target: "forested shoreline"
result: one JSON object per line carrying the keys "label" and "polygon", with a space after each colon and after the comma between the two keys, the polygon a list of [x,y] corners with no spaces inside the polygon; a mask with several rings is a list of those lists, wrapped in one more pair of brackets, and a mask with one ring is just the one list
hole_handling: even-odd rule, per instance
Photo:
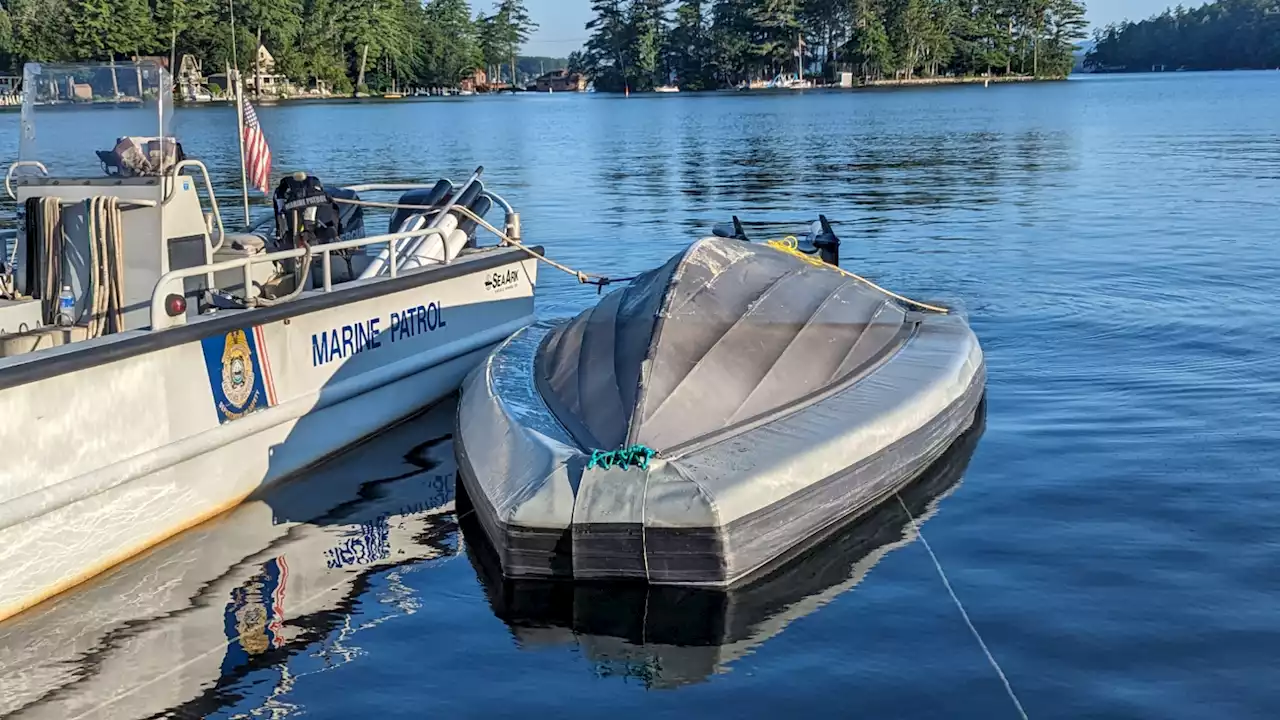
{"label": "forested shoreline", "polygon": [[233,59],[232,13],[235,21],[235,45],[241,67],[248,67],[259,40],[276,58],[276,70],[304,87],[319,79],[341,93],[351,93],[364,65],[364,84],[378,91],[396,82],[401,86],[454,86],[478,67],[506,77],[528,35],[537,27],[530,19],[522,0],[498,0],[488,12],[474,13],[467,0],[163,0],[8,0],[0,11],[0,60],[13,72],[27,61],[102,61],[143,55],[180,56],[190,54],[202,61],[207,73],[218,72]]}
{"label": "forested shoreline", "polygon": [[600,91],[643,91],[672,81],[689,90],[722,88],[799,70],[797,49],[802,47],[804,65],[831,80],[836,72],[851,72],[864,81],[986,74],[1064,77],[1072,71],[1074,44],[1085,36],[1084,4],[1079,0],[677,0],[592,0],[594,18],[586,27],[592,33],[585,50],[570,57],[570,67],[587,73]]}
{"label": "forested shoreline", "polygon": [[1085,67],[1093,71],[1116,72],[1146,72],[1154,69],[1221,70],[1246,69],[1268,69],[1280,67],[1280,0],[1219,0],[1194,9],[1188,9],[1180,5],[1146,20],[1113,24],[1095,32],[1095,46],[1085,57]]}

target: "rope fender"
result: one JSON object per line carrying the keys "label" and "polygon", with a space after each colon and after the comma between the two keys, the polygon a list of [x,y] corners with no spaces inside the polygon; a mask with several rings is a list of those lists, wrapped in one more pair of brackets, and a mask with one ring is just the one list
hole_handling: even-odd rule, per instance
{"label": "rope fender", "polygon": [[650,461],[658,452],[644,445],[637,444],[627,447],[608,451],[594,449],[587,467],[588,471],[597,467],[607,470],[615,466],[625,471],[634,466],[643,469],[647,469]]}

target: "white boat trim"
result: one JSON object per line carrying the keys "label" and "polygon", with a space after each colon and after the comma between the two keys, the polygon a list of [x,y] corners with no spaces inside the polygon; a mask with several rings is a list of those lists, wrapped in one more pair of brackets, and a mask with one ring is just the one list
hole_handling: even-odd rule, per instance
{"label": "white boat trim", "polygon": [[355,377],[300,396],[260,412],[253,413],[238,422],[224,424],[211,431],[188,437],[144,454],[125,459],[86,474],[17,497],[0,504],[0,531],[107,491],[143,476],[164,470],[223,446],[410,376],[429,368],[491,346],[532,322],[533,315],[506,324],[497,326],[480,335],[473,335]]}

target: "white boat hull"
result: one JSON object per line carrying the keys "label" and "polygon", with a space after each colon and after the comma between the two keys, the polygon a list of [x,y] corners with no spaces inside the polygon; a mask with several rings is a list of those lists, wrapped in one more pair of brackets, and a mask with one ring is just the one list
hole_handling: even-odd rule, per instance
{"label": "white boat hull", "polygon": [[[69,347],[56,373],[47,358],[36,364],[22,357],[0,361],[0,413],[7,419],[7,462],[0,466],[0,619],[16,614],[107,569],[161,541],[233,507],[258,490],[309,467],[455,391],[466,373],[495,345],[532,320],[536,263],[514,249],[481,252],[444,266],[304,296],[281,307],[219,313],[170,330],[129,332]],[[236,361],[248,371],[236,376]]]}

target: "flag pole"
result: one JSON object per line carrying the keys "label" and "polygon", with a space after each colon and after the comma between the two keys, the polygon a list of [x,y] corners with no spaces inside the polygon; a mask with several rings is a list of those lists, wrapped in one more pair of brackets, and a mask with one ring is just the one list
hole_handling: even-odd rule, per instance
{"label": "flag pole", "polygon": [[242,196],[245,227],[249,228],[250,224],[249,197],[247,181],[247,172],[245,158],[244,131],[244,113],[241,82],[238,70],[233,70],[235,77],[234,81],[238,130],[237,134],[239,147],[242,185]]}
{"label": "flag pole", "polygon": [[236,108],[238,129],[237,133],[240,156],[240,161],[242,181],[242,193],[244,220],[246,229],[250,226],[249,199],[247,181],[247,172],[245,162],[244,131],[244,119],[242,89],[236,50],[236,43],[234,9],[234,0],[228,0],[228,5],[230,17],[231,41],[234,68],[228,68],[229,84],[232,85]]}

